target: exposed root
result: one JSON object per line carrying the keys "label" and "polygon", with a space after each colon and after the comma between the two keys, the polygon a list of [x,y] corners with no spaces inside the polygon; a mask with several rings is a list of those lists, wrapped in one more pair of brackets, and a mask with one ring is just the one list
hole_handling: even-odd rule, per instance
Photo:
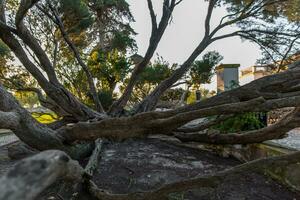
{"label": "exposed root", "polygon": [[98,167],[101,152],[102,152],[105,141],[106,140],[98,139],[95,142],[95,148],[92,154],[89,159],[88,163],[85,168],[85,172],[90,176],[94,176],[93,175],[95,171]]}

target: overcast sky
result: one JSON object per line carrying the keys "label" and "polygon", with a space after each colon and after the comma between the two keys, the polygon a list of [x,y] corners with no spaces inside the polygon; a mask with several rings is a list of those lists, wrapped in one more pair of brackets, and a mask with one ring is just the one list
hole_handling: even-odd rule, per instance
{"label": "overcast sky", "polygon": [[[157,52],[158,54],[171,63],[182,63],[191,53],[201,40],[204,34],[204,22],[208,3],[203,0],[184,0],[181,4],[176,7],[173,16],[173,21],[167,29],[158,47]],[[210,45],[206,51],[217,50],[224,58],[223,63],[239,63],[243,67],[254,65],[256,61],[260,56],[260,52],[257,46],[252,43],[247,42],[242,42],[240,38],[236,37],[218,41],[215,43]],[[131,9],[136,21],[133,25],[133,27],[138,34],[136,38],[139,49],[139,54],[144,55],[149,43],[149,39],[151,31],[151,23],[146,0],[126,0],[131,4]],[[226,10],[223,8],[219,8],[214,11],[212,19],[212,27],[218,24],[222,16],[226,15]],[[158,15],[158,20],[160,17],[163,0],[152,0],[155,9]],[[234,30],[236,28],[232,27],[224,31],[224,33]],[[215,89],[215,84],[213,84],[209,89]]]}

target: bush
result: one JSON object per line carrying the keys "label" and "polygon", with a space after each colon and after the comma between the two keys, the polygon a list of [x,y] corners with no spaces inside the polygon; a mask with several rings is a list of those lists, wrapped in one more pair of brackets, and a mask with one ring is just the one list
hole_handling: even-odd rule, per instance
{"label": "bush", "polygon": [[232,117],[213,127],[213,129],[217,129],[218,130],[222,132],[220,133],[225,133],[232,132],[230,133],[237,132],[248,131],[252,130],[256,130],[262,128],[266,126],[264,117],[265,118],[266,117],[264,113],[255,113],[251,112],[249,113],[239,114]]}

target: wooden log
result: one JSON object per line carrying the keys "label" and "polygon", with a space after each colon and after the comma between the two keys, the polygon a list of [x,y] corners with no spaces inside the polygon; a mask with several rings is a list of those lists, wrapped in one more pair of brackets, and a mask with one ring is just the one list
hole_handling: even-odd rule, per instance
{"label": "wooden log", "polygon": [[78,182],[82,180],[82,176],[84,171],[77,161],[71,160],[69,156],[65,152],[54,150],[42,152],[34,156],[20,161],[11,169],[0,179],[0,200],[32,200],[34,199],[49,186],[54,183],[59,179],[63,179],[67,181],[74,181]]}

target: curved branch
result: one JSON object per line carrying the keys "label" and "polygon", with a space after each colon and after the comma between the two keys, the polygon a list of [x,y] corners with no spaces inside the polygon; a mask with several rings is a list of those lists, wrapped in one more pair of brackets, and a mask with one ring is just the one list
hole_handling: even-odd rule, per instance
{"label": "curved branch", "polygon": [[221,134],[217,132],[215,133],[202,132],[186,133],[175,133],[175,137],[184,142],[191,142],[189,141],[198,142],[218,144],[243,144],[260,143],[269,140],[275,139],[279,139],[285,136],[287,132],[295,128],[299,127],[300,119],[300,110],[299,108],[278,122],[270,126],[257,130],[239,133],[233,133]]}
{"label": "curved branch", "polygon": [[210,33],[210,24],[211,18],[213,11],[214,8],[217,2],[217,0],[210,0],[209,3],[207,15],[205,21],[205,34],[207,37]]}
{"label": "curved branch", "polygon": [[66,112],[56,103],[52,99],[44,97],[41,90],[37,88],[18,88],[17,91],[26,92],[33,92],[37,94],[39,102],[40,102],[42,106],[51,110],[57,114],[58,116],[63,117],[70,117],[68,118],[72,117]]}
{"label": "curved branch", "polygon": [[164,135],[172,134],[172,131],[181,126],[195,119],[211,116],[220,115],[236,114],[241,113],[255,111],[257,112],[262,111],[267,111],[284,107],[293,107],[300,106],[300,96],[270,100],[266,100],[262,97],[243,102],[231,103],[208,107],[201,109],[175,114],[169,116],[164,114],[164,112],[152,112],[139,114],[132,117],[122,118],[114,118],[96,122],[88,123],[84,122],[75,124],[71,126],[65,127],[59,130],[57,133],[68,141],[83,140],[93,140],[97,138],[125,139],[135,137],[143,137],[150,134],[166,134]]}
{"label": "curved branch", "polygon": [[109,111],[110,115],[118,115],[123,109],[126,105],[129,99],[140,74],[141,74],[146,67],[153,56],[164,33],[167,27],[173,12],[176,5],[176,1],[172,0],[171,5],[169,5],[169,0],[164,0],[163,7],[163,13],[159,24],[157,28],[157,24],[155,17],[156,18],[154,13],[152,4],[151,0],[148,0],[148,6],[149,8],[153,26],[148,48],[144,57],[142,61],[136,65],[133,72],[131,76],[128,84],[126,87],[124,92],[120,98],[120,99],[115,102],[111,107]]}
{"label": "curved branch", "polygon": [[18,27],[20,23],[22,23],[23,20],[29,9],[33,7],[39,0],[21,0],[19,8],[16,14],[15,21],[16,27]]}
{"label": "curved branch", "polygon": [[25,16],[28,11],[32,6],[40,0],[22,0],[16,15],[15,24],[17,28],[17,32],[16,33],[29,48],[34,52],[41,64],[41,66],[46,73],[50,81],[56,84],[60,84],[56,76],[53,66],[44,50],[42,48],[35,37],[32,35],[24,24],[23,20]]}
{"label": "curved branch", "polygon": [[90,89],[93,99],[94,102],[96,106],[96,110],[102,113],[104,112],[104,110],[99,98],[97,94],[97,91],[94,83],[92,74],[90,70],[86,64],[83,61],[78,50],[74,44],[71,40],[68,34],[65,29],[64,25],[56,10],[51,4],[52,3],[48,1],[49,8],[50,8],[56,20],[56,24],[57,24],[65,41],[68,45],[74,54],[75,57],[77,61],[80,65],[86,74]]}

